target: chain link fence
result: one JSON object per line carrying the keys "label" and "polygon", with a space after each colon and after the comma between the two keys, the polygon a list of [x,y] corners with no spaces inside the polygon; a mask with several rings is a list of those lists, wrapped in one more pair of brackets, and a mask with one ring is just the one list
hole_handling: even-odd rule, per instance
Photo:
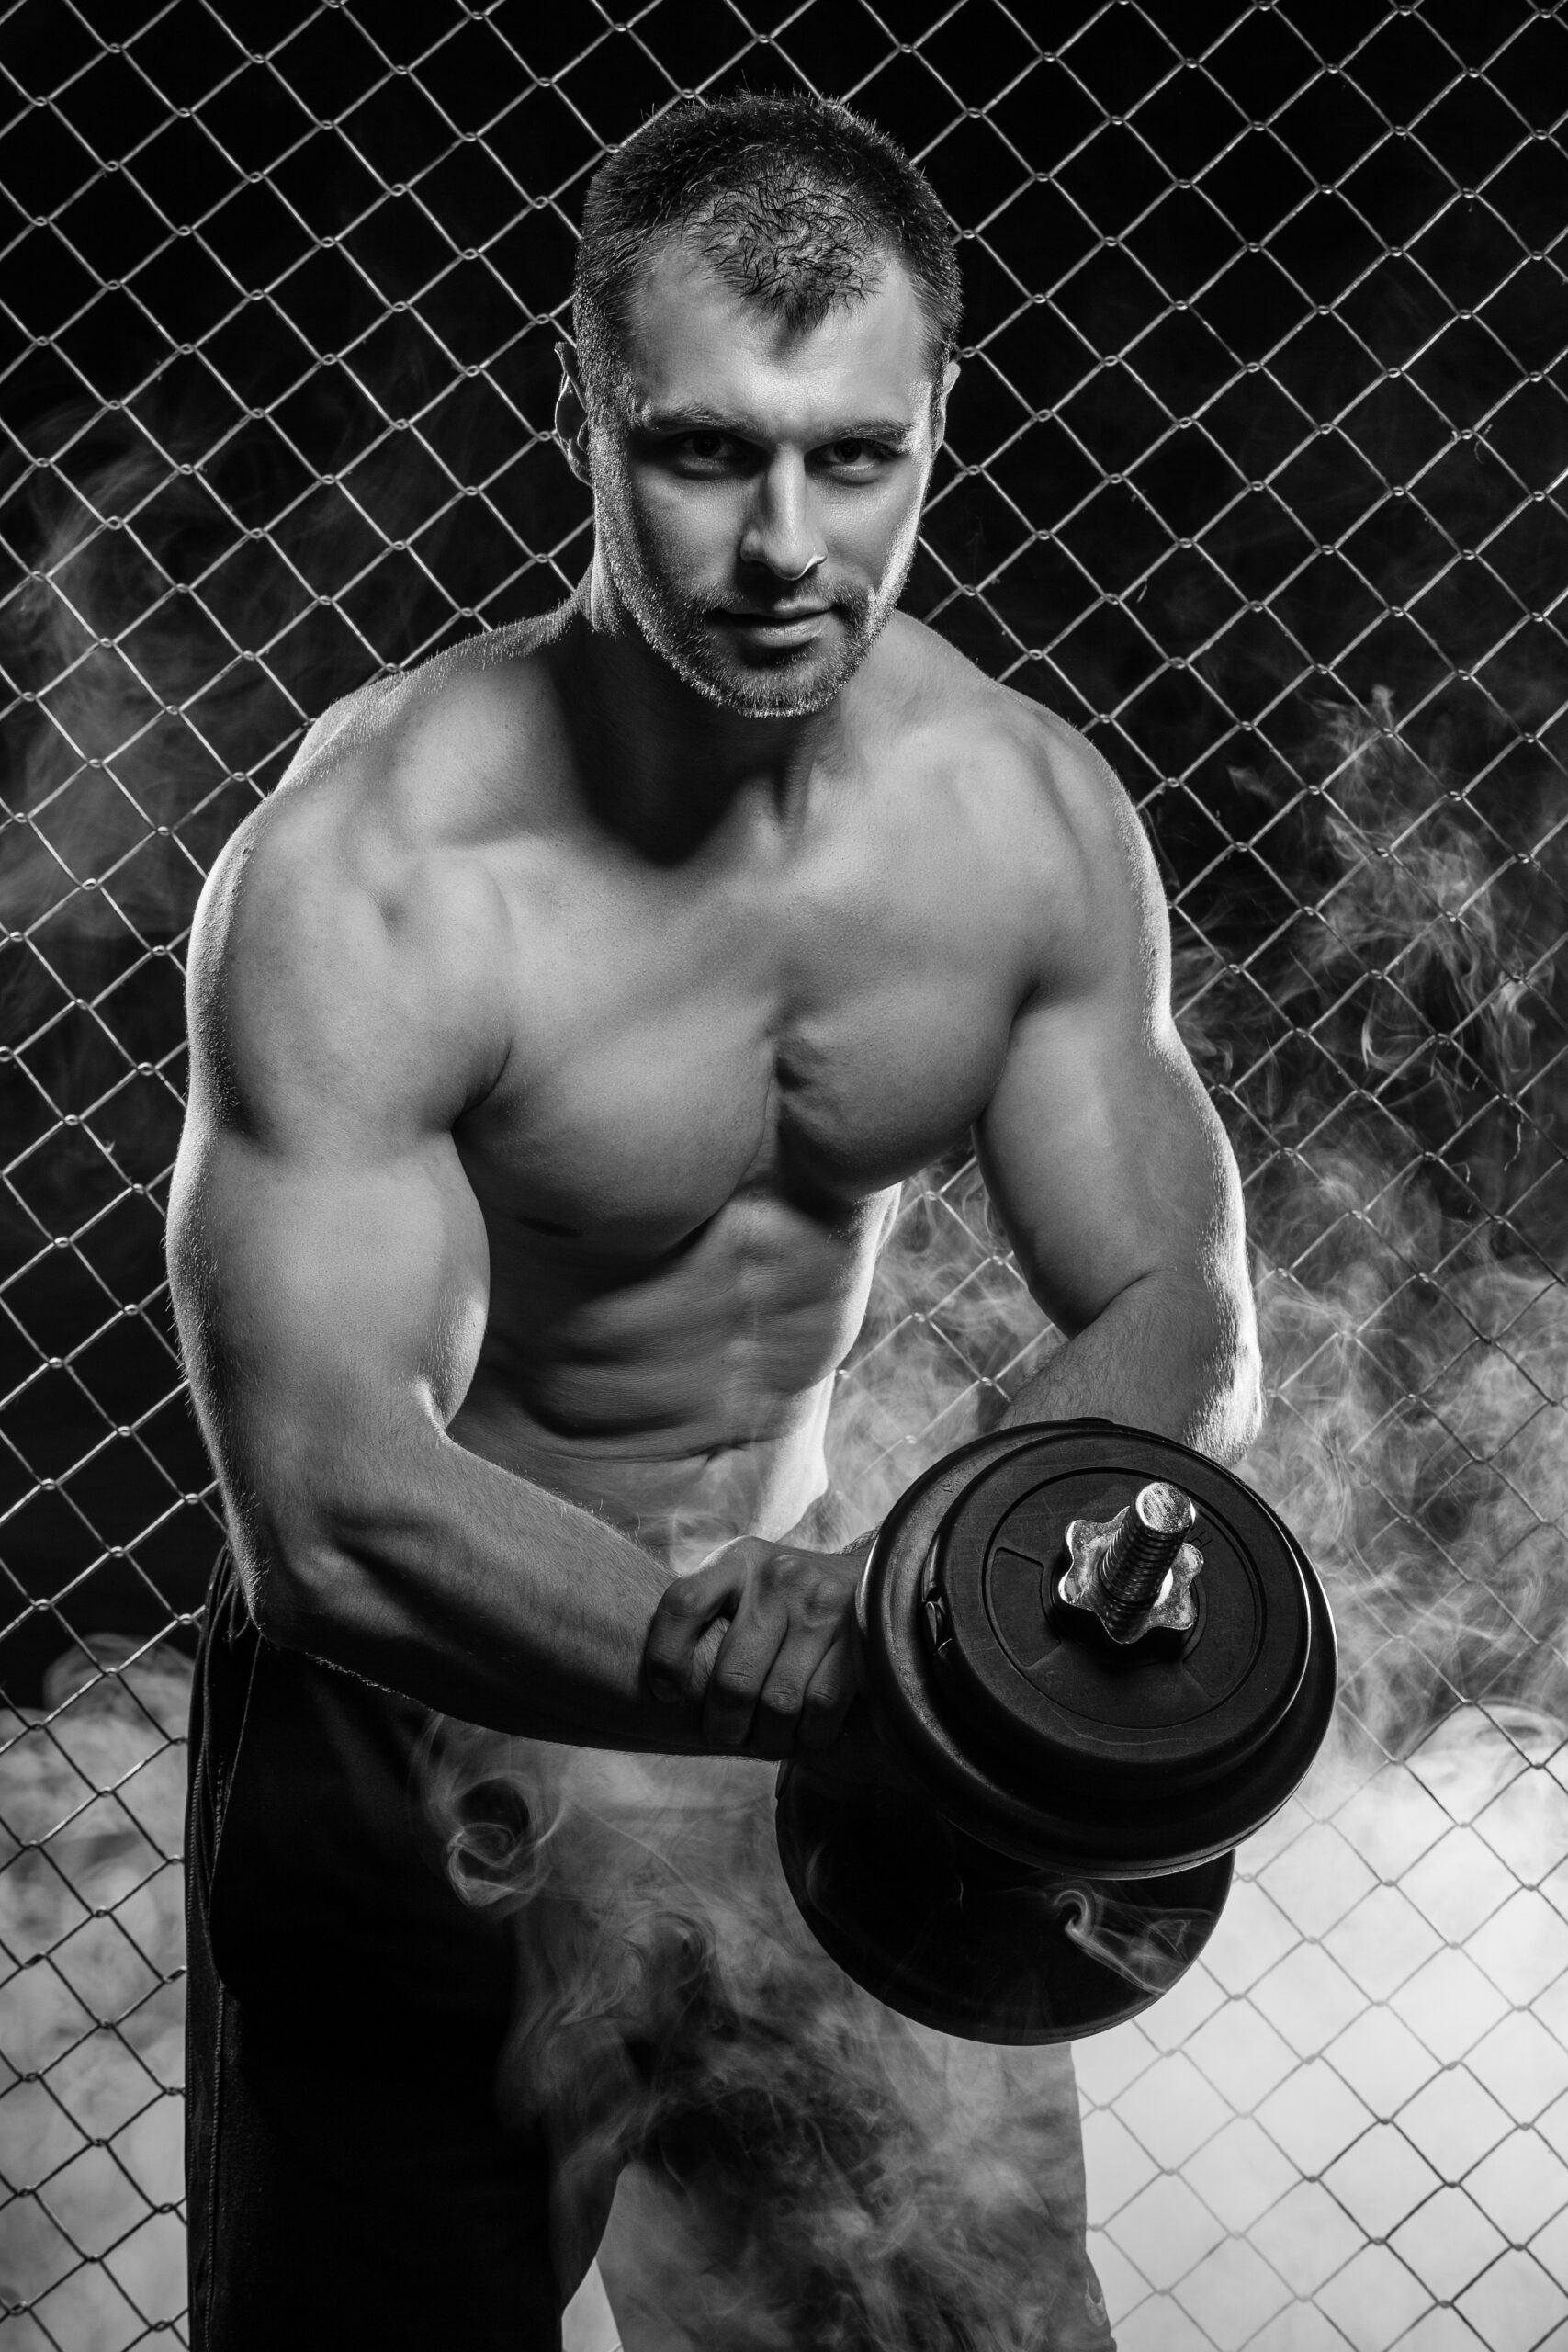
{"label": "chain link fence", "polygon": [[[1568,2344],[1568,1709],[1561,1597],[1568,1470],[1563,1096],[1568,525],[1564,523],[1568,36],[1555,6],[1450,0],[1340,13],[1302,0],[1004,6],[997,0],[632,0],[406,6],[293,0],[27,0],[0,11],[3,797],[0,807],[0,2346],[105,2352],[184,2330],[179,2204],[180,1813],[186,1663],[220,1520],[181,1382],[160,1246],[184,1079],[182,956],[203,870],[327,700],[378,670],[558,600],[585,563],[589,518],[547,437],[578,206],[604,148],[680,91],[806,85],[854,102],[921,157],[964,236],[965,363],[908,600],[983,666],[1087,729],[1134,790],[1168,873],[1182,1021],[1242,1159],[1257,1257],[1271,1412],[1254,1465],[1331,1580],[1348,1652],[1339,1736],[1302,1798],[1249,1849],[1221,1933],[1176,1994],[1080,2053],[1096,2259],[1124,2352]],[[1039,1340],[968,1165],[913,1187],[840,1395],[836,1442],[874,1503],[990,1414]]]}

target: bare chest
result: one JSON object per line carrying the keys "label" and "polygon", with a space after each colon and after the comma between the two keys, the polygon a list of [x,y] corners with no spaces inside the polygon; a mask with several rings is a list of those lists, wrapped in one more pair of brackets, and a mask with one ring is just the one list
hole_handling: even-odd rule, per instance
{"label": "bare chest", "polygon": [[928,1163],[962,1138],[996,1088],[1018,995],[1011,962],[950,886],[912,888],[907,875],[896,891],[864,888],[777,899],[603,883],[557,906],[502,982],[514,992],[515,1050],[502,1082],[460,1137],[471,1177],[491,1217],[636,1250],[671,1249],[745,1192],[767,1193],[826,1221]]}

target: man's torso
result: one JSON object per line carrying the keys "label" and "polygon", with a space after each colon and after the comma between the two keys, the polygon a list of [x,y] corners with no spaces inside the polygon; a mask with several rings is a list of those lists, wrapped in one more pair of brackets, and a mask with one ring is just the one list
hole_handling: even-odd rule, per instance
{"label": "man's torso", "polygon": [[592,771],[552,649],[491,643],[365,697],[334,722],[359,746],[376,729],[392,744],[373,787],[333,800],[330,732],[307,820],[379,899],[387,923],[427,943],[445,929],[482,934],[491,1067],[452,1131],[490,1247],[490,1310],[479,1361],[449,1433],[472,1450],[620,1520],[661,1548],[702,1549],[744,1530],[783,1535],[822,1484],[821,1441],[831,1375],[853,1340],[900,1181],[961,1142],[996,1088],[1017,1010],[1039,985],[1054,894],[1074,887],[1073,839],[1051,790],[1046,720],[913,624],[895,623],[849,693],[838,754],[784,820],[759,790],[675,842],[648,839]]}

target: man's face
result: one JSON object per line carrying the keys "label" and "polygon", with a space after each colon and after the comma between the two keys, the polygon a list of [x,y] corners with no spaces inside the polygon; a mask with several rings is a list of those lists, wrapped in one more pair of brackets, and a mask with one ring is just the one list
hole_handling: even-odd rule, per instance
{"label": "man's face", "polygon": [[731,291],[691,246],[673,239],[649,257],[634,307],[627,349],[629,398],[596,423],[591,439],[598,544],[620,599],[649,644],[689,685],[726,708],[748,717],[799,717],[826,707],[860,664],[897,599],[914,553],[920,507],[934,450],[933,396],[925,324],[910,280],[891,258],[870,293],[805,333],[792,334],[765,311]]}

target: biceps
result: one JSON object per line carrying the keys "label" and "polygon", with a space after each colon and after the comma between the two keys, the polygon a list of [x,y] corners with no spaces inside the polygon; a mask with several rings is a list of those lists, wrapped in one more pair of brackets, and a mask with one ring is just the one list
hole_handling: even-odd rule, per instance
{"label": "biceps", "polygon": [[342,1442],[345,1423],[367,1409],[413,1402],[445,1424],[466,1391],[484,1327],[489,1264],[482,1219],[448,1137],[431,1138],[398,1159],[364,1166],[299,1166],[230,1134],[186,1139],[170,1206],[170,1273],[197,1403],[226,1466],[239,1472],[270,1447],[292,1459],[300,1445]]}
{"label": "biceps", "polygon": [[1208,1281],[1239,1247],[1239,1207],[1233,1164],[1216,1116],[1176,1035],[1108,1026],[1056,1007],[1022,1023],[996,1095],[976,1129],[977,1150],[992,1199],[1036,1296],[1067,1329],[1080,1328],[1130,1284],[1155,1272],[1176,1271]]}

